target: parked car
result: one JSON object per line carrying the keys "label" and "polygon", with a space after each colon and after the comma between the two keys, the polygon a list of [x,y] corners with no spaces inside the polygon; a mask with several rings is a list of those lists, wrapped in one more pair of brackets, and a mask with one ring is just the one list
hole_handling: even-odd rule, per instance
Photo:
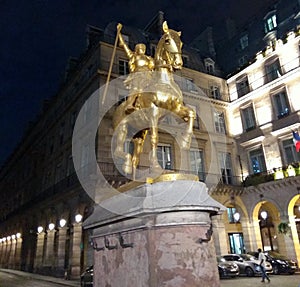
{"label": "parked car", "polygon": [[93,285],[93,266],[91,266],[87,268],[86,269],[81,275],[80,279],[81,287],[92,287]]}
{"label": "parked car", "polygon": [[239,275],[239,269],[238,265],[232,262],[228,261],[227,261],[222,257],[218,256],[217,258],[219,275],[220,278],[227,278],[231,277],[231,278],[235,277]]}
{"label": "parked car", "polygon": [[[285,256],[274,251],[266,251],[268,252],[264,252],[268,261],[270,262],[273,268],[273,273],[276,274],[294,274],[298,268],[298,265],[296,261],[288,258]],[[258,252],[249,252],[249,254],[251,254],[257,258],[258,258]]]}
{"label": "parked car", "polygon": [[[249,277],[257,275],[261,275],[261,269],[259,265],[259,261],[253,256],[248,254],[228,254],[221,256],[226,259],[224,260],[230,261],[236,263],[239,267],[240,276],[241,275],[245,275]],[[272,266],[269,262],[266,266],[266,272],[268,273],[272,273]]]}

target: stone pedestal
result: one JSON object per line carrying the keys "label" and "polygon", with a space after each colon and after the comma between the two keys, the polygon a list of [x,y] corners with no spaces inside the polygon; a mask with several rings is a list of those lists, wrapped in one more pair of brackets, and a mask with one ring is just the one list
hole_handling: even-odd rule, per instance
{"label": "stone pedestal", "polygon": [[190,286],[215,287],[220,286],[217,265],[216,257],[212,235],[211,215],[217,214],[224,210],[224,207],[209,196],[205,184],[195,181],[179,180],[146,184],[106,200],[96,207],[93,214],[85,221],[84,228],[93,229],[94,263],[94,285],[98,287],[103,286],[117,287],[122,286],[157,287],[161,286],[178,287]]}

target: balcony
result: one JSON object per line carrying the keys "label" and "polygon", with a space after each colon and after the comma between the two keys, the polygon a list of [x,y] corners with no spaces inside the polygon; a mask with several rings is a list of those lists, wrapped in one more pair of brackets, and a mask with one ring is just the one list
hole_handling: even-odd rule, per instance
{"label": "balcony", "polygon": [[244,187],[255,186],[264,183],[272,181],[282,180],[282,179],[300,176],[300,162],[298,162],[290,165],[277,168],[275,168],[272,170],[267,171],[247,176],[243,183]]}

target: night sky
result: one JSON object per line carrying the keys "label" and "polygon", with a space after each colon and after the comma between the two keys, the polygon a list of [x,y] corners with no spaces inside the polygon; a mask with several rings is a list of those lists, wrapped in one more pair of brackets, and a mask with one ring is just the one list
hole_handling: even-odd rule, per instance
{"label": "night sky", "polygon": [[54,96],[63,77],[65,67],[69,57],[78,57],[85,47],[85,32],[87,24],[103,28],[111,21],[116,21],[128,25],[140,28],[144,28],[159,11],[163,11],[170,28],[182,31],[182,41],[187,44],[209,25],[222,24],[227,16],[231,16],[239,24],[243,24],[247,19],[252,17],[261,7],[272,0],[153,0],[142,1],[136,0],[85,0],[0,0],[0,105],[0,166],[20,141],[29,121],[34,120],[41,108],[43,100]]}

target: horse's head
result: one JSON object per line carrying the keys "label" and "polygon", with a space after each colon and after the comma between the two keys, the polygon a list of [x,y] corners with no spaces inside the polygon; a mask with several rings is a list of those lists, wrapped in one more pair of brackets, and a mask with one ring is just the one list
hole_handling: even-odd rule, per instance
{"label": "horse's head", "polygon": [[174,69],[181,69],[183,64],[182,59],[182,52],[181,54],[182,43],[180,38],[181,34],[181,32],[179,32],[169,29],[166,20],[163,24],[163,29],[164,33],[159,42],[157,46],[157,48],[155,56],[156,63],[158,63],[158,66],[170,66]]}

